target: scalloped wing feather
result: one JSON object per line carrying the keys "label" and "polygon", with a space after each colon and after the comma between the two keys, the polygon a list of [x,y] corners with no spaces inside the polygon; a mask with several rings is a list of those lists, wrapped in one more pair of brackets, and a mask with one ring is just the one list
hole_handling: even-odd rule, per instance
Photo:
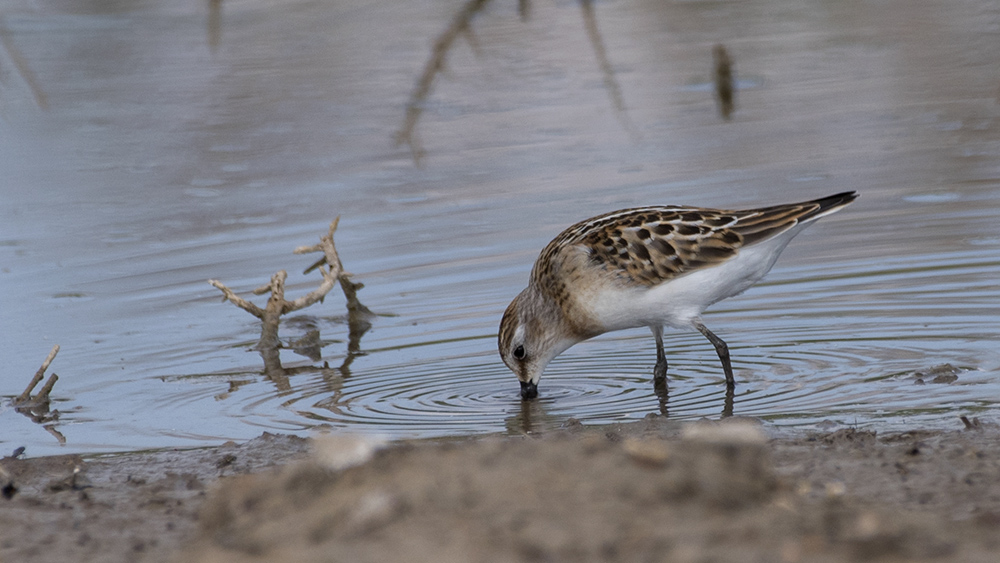
{"label": "scalloped wing feather", "polygon": [[588,268],[594,268],[626,285],[650,287],[696,270],[722,263],[734,257],[742,248],[768,240],[804,222],[810,221],[837,210],[855,199],[856,193],[849,192],[813,201],[738,211],[660,206],[620,210],[583,221],[566,229],[544,249],[535,265],[533,276],[538,282],[547,281],[559,299],[555,270],[571,262],[559,257],[572,248],[581,248],[586,252]]}

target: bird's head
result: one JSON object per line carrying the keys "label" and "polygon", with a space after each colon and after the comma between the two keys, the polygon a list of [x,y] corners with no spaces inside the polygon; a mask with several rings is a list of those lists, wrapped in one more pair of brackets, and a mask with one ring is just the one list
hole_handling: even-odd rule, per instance
{"label": "bird's head", "polygon": [[507,308],[501,320],[498,339],[499,352],[504,362],[515,374],[520,382],[522,399],[533,399],[538,395],[537,386],[543,372],[550,361],[579,340],[575,338],[566,330],[560,309],[529,287],[516,297]]}

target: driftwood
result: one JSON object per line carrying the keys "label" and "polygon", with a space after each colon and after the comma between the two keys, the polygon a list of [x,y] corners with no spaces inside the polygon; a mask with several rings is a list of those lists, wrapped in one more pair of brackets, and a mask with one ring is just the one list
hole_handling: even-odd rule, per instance
{"label": "driftwood", "polygon": [[14,399],[13,404],[16,406],[25,406],[31,404],[37,404],[48,403],[51,391],[58,378],[58,374],[52,373],[48,380],[33,398],[30,394],[38,384],[42,380],[47,369],[58,353],[60,348],[59,345],[55,345],[46,358],[39,369],[35,374],[28,386],[21,395]]}
{"label": "driftwood", "polygon": [[339,217],[331,223],[328,234],[322,237],[320,243],[311,247],[299,247],[294,252],[299,253],[323,250],[327,268],[319,267],[323,279],[319,287],[307,294],[292,301],[285,300],[284,284],[288,274],[284,269],[273,275],[269,283],[254,290],[254,295],[271,294],[264,309],[255,304],[240,297],[218,280],[209,280],[210,284],[223,292],[225,299],[262,320],[262,334],[257,346],[257,350],[275,349],[281,346],[278,337],[278,328],[281,316],[294,311],[302,309],[322,300],[336,284],[341,274],[342,267],[332,238],[339,221]]}
{"label": "driftwood", "polygon": [[[287,272],[282,270],[274,274],[269,283],[252,291],[256,295],[271,293],[266,306],[262,308],[240,297],[218,280],[209,280],[210,284],[223,292],[225,299],[262,320],[262,332],[256,348],[264,359],[265,372],[281,388],[288,388],[287,376],[296,371],[283,368],[280,361],[280,350],[282,346],[277,334],[282,316],[322,301],[339,281],[347,301],[349,325],[351,332],[351,341],[356,347],[360,337],[370,326],[368,319],[373,313],[357,299],[357,292],[364,284],[352,282],[344,270],[335,246],[333,237],[339,221],[339,217],[330,223],[329,232],[321,238],[317,245],[299,247],[294,250],[295,254],[323,252],[323,258],[307,269],[306,273],[318,268],[322,276],[321,285],[308,294],[291,301],[285,299],[285,284]],[[317,348],[321,344],[318,333],[303,340],[303,348],[311,344]],[[292,344],[293,348],[300,347],[297,342]]]}
{"label": "driftwood", "polygon": [[51,392],[59,377],[53,372],[45,383],[33,397],[31,393],[43,378],[45,373],[59,351],[59,345],[55,345],[34,375],[29,384],[22,394],[13,399],[12,403],[16,411],[28,417],[34,422],[40,424],[61,443],[65,443],[65,437],[55,429],[54,424],[58,419],[60,414],[58,410],[49,410]]}

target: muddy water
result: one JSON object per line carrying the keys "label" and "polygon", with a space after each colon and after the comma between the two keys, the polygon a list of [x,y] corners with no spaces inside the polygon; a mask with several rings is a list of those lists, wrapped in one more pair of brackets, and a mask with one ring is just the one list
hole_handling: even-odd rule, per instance
{"label": "muddy water", "polygon": [[[688,419],[731,412],[798,427],[850,423],[882,429],[914,424],[956,428],[960,414],[995,420],[1000,396],[1000,106],[1000,10],[994,2],[726,2],[621,0],[594,3],[590,13],[575,2],[534,1],[523,15],[515,2],[488,1],[464,33],[448,33],[462,2],[65,2],[3,2],[0,11],[0,303],[5,353],[0,375],[0,453],[25,445],[29,454],[201,445],[273,431],[304,432],[319,425],[396,437],[532,430],[566,423],[627,420],[653,413]],[[648,330],[625,331],[578,345],[554,361],[541,382],[541,400],[525,405],[494,350],[498,315],[523,285],[537,251],[566,224],[618,207],[660,203],[742,207],[817,197],[849,189],[862,191],[859,202],[799,235],[763,284],[710,310],[705,322],[729,342],[739,387],[728,399],[714,350],[699,334],[668,333],[671,392],[656,394],[649,381],[655,351]],[[369,331],[351,343],[341,295],[291,317],[281,331],[289,340],[319,329],[322,359],[282,352],[286,376],[267,378],[253,346],[259,329],[255,319],[225,303],[206,280],[214,277],[245,294],[284,267],[294,296],[319,280],[299,273],[311,260],[289,251],[314,242],[336,215],[342,217],[336,241],[346,267],[364,284],[361,300],[377,314]],[[9,406],[55,342],[63,347],[52,368],[61,377],[53,394],[58,420],[40,425]],[[711,48],[724,41],[737,68],[737,108],[730,122],[720,118],[712,96]],[[436,40],[453,39],[425,98],[413,100]],[[416,118],[409,144],[395,145],[410,104]]]}

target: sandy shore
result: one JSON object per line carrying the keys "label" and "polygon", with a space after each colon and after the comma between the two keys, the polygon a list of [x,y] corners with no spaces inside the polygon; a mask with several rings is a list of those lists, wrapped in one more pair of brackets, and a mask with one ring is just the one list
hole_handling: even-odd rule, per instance
{"label": "sandy shore", "polygon": [[315,441],[266,434],[250,442],[189,451],[145,452],[83,459],[78,456],[0,460],[3,496],[0,500],[0,562],[129,561],[721,561],[996,561],[1000,536],[1000,430],[991,426],[950,431],[920,431],[886,435],[846,428],[828,433],[770,437],[758,422],[742,420],[681,424],[652,416],[637,423],[595,427],[572,424],[545,435],[406,442],[379,448],[365,440],[329,436]]}

